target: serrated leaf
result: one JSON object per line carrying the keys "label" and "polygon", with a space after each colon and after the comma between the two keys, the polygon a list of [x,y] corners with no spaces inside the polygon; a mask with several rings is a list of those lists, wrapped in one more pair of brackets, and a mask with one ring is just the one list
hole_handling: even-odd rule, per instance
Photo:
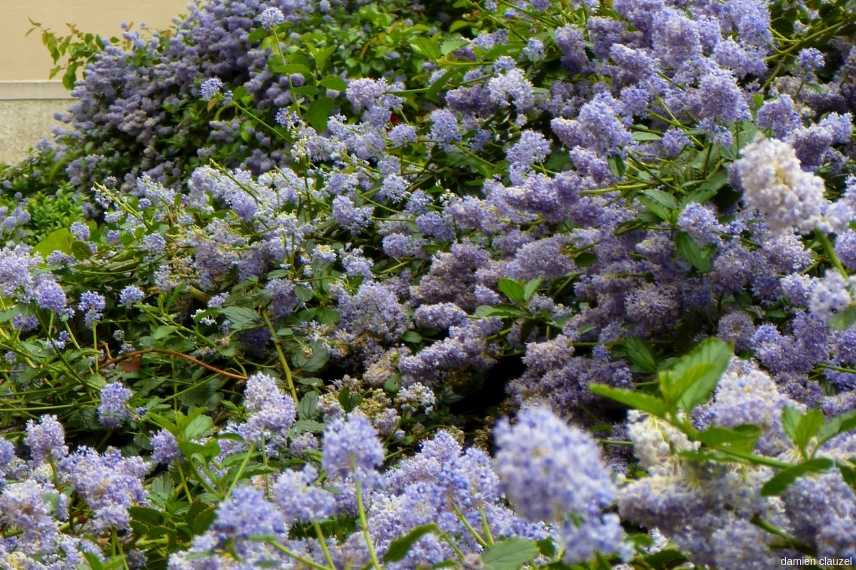
{"label": "serrated leaf", "polygon": [[383,561],[388,563],[400,561],[404,559],[414,544],[423,537],[428,534],[439,531],[437,525],[432,523],[415,527],[406,534],[392,541],[383,557]]}
{"label": "serrated leaf", "polygon": [[519,282],[513,279],[507,278],[500,278],[497,285],[500,291],[511,301],[515,303],[522,303],[525,299],[524,286]]}
{"label": "serrated leaf", "polygon": [[590,388],[593,393],[619,402],[631,408],[641,410],[656,416],[664,416],[668,408],[664,401],[654,396],[644,393],[627,389],[617,388],[602,384],[591,384]]}
{"label": "serrated leaf", "polygon": [[819,431],[818,440],[818,445],[821,445],[830,439],[835,436],[852,430],[856,430],[856,410],[854,410],[831,418],[830,417]]}
{"label": "serrated leaf", "polygon": [[538,290],[542,282],[542,278],[536,278],[528,281],[524,286],[523,295],[525,301],[529,301]]}
{"label": "serrated leaf", "polygon": [[184,436],[186,440],[193,440],[203,435],[211,429],[214,425],[212,419],[209,417],[204,415],[200,415],[191,420],[184,430]]}
{"label": "serrated leaf", "polygon": [[826,458],[816,458],[780,471],[762,486],[761,493],[764,496],[774,496],[779,495],[785,491],[792,483],[802,476],[807,474],[824,472],[834,467],[835,463],[832,459]]}
{"label": "serrated leaf", "polygon": [[852,305],[844,310],[831,316],[829,320],[830,327],[834,330],[846,330],[856,323],[856,305]]}
{"label": "serrated leaf", "polygon": [[255,328],[260,325],[260,318],[256,311],[250,308],[237,306],[229,306],[220,310],[221,314],[227,318],[231,323],[231,329],[235,331],[240,331]]}
{"label": "serrated leaf", "polygon": [[805,450],[812,438],[818,435],[824,424],[825,419],[823,413],[819,410],[808,410],[805,414],[801,414],[798,410],[790,406],[786,406],[783,410],[782,415],[782,421],[784,430],[797,447],[801,450]]}
{"label": "serrated leaf", "polygon": [[298,417],[301,419],[311,419],[316,415],[318,410],[319,396],[317,392],[312,391],[305,394],[298,405]]}
{"label": "serrated leaf", "polygon": [[501,541],[494,544],[487,548],[481,555],[485,570],[517,570],[526,563],[538,556],[539,552],[538,546],[534,541],[516,538]]}
{"label": "serrated leaf", "polygon": [[716,386],[719,379],[727,367],[732,355],[732,348],[726,343],[716,338],[712,338],[704,341],[694,348],[690,353],[679,359],[668,369],[660,372],[659,379],[660,388],[665,400],[673,405],[689,411],[709,398]]}
{"label": "serrated leaf", "polygon": [[68,228],[60,228],[46,235],[39,244],[34,247],[34,251],[44,257],[46,257],[54,251],[59,251],[70,255],[72,252],[72,244],[74,240],[73,236]]}
{"label": "serrated leaf", "polygon": [[629,337],[623,341],[622,346],[627,357],[635,367],[643,372],[650,373],[656,372],[657,368],[656,360],[647,343],[639,337]]}
{"label": "serrated leaf", "polygon": [[730,451],[734,450],[748,453],[753,450],[762,432],[758,426],[747,424],[733,428],[713,427],[699,433],[697,437],[699,441],[710,446],[715,446],[721,448],[726,448]]}
{"label": "serrated leaf", "polygon": [[667,210],[675,210],[678,205],[674,197],[670,194],[661,190],[655,189],[646,189],[641,192],[642,195],[648,198]]}
{"label": "serrated leaf", "polygon": [[416,38],[411,41],[411,48],[416,52],[432,60],[439,59],[442,55],[439,45],[436,40],[430,38],[426,38]]}
{"label": "serrated leaf", "polygon": [[318,84],[328,89],[339,91],[345,91],[347,88],[347,84],[341,77],[334,75],[329,76],[325,77],[318,82]]}
{"label": "serrated leaf", "polygon": [[443,56],[447,55],[451,53],[468,44],[467,40],[460,38],[449,38],[442,42],[440,46],[440,51]]}
{"label": "serrated leaf", "polygon": [[326,67],[330,57],[336,51],[337,47],[335,46],[324,46],[326,47],[319,48],[312,51],[312,55],[315,63],[316,68],[319,72],[323,72]]}
{"label": "serrated leaf", "polygon": [[680,257],[689,263],[701,273],[707,273],[711,271],[713,263],[713,256],[717,248],[712,245],[703,246],[699,244],[690,236],[684,232],[679,232],[675,237],[676,248]]}
{"label": "serrated leaf", "polygon": [[310,125],[320,132],[325,131],[330,114],[335,106],[335,101],[329,97],[323,96],[313,101],[306,113],[306,118]]}
{"label": "serrated leaf", "polygon": [[306,432],[315,433],[319,433],[323,432],[325,428],[325,424],[314,420],[297,420],[291,428],[295,433],[302,433]]}

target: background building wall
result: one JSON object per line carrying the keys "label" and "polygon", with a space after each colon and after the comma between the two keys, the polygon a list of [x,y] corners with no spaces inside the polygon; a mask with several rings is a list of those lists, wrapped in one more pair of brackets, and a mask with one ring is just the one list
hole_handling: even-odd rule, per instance
{"label": "background building wall", "polygon": [[49,134],[54,125],[53,114],[69,105],[69,96],[57,79],[49,80],[50,70],[53,64],[37,30],[27,36],[31,19],[61,35],[67,31],[66,23],[74,23],[81,31],[96,33],[107,37],[120,35],[122,22],[133,23],[136,30],[142,23],[153,29],[168,28],[174,17],[186,11],[188,0],[0,0],[0,163],[9,163],[22,159],[30,147]]}

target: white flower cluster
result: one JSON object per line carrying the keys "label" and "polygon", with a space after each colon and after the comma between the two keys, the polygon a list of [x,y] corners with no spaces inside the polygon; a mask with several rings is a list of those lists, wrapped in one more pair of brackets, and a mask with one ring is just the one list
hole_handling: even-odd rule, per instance
{"label": "white flower cluster", "polygon": [[761,212],[772,231],[781,232],[796,231],[803,234],[813,231],[821,221],[827,201],[824,197],[824,181],[819,177],[803,170],[792,146],[777,139],[762,139],[747,145],[743,151],[742,158],[734,163],[742,184],[747,205]]}

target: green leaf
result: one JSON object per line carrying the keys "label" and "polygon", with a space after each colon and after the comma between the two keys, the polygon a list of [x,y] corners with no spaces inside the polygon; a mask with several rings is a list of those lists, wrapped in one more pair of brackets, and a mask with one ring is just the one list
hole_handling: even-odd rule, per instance
{"label": "green leaf", "polygon": [[298,404],[298,417],[301,419],[311,419],[316,415],[318,410],[319,396],[317,392],[312,391],[305,394]]}
{"label": "green leaf", "polygon": [[788,487],[800,477],[807,474],[824,472],[834,467],[835,463],[832,459],[826,458],[815,458],[789,468],[782,470],[764,484],[761,490],[762,496],[774,496],[779,495],[785,491]]}
{"label": "green leaf", "polygon": [[334,75],[329,76],[325,77],[318,82],[320,85],[328,89],[339,91],[345,91],[347,88],[347,84],[341,77]]}
{"label": "green leaf", "polygon": [[830,418],[820,430],[818,438],[818,447],[836,435],[856,429],[856,409],[855,410]]}
{"label": "green leaf", "polygon": [[304,372],[316,372],[322,369],[328,363],[330,356],[329,350],[322,342],[314,341],[309,343],[307,347],[297,347],[292,353],[293,364]]}
{"label": "green leaf", "polygon": [[437,41],[431,38],[416,38],[411,41],[411,47],[415,52],[433,60],[438,59],[443,55],[440,50],[440,46],[438,45]]}
{"label": "green leaf", "polygon": [[654,189],[648,189],[641,192],[637,199],[653,214],[665,221],[671,221],[675,216],[675,211],[677,207],[677,203],[672,195],[660,190]]}
{"label": "green leaf", "polygon": [[228,306],[220,310],[221,314],[227,318],[231,323],[231,330],[236,331],[246,330],[258,327],[260,324],[260,318],[256,311],[250,308],[237,306]]}
{"label": "green leaf", "polygon": [[679,359],[668,369],[660,372],[659,379],[661,391],[666,401],[687,411],[691,411],[694,407],[704,402],[708,399],[715,388],[719,379],[727,367],[732,355],[732,349],[727,343],[715,338],[711,338],[704,341],[694,348],[690,353]]}
{"label": "green leaf", "polygon": [[34,250],[44,258],[54,251],[60,251],[69,255],[72,253],[72,244],[74,240],[73,236],[68,228],[60,228],[46,235],[39,244],[35,246]]}
{"label": "green leaf", "polygon": [[405,535],[395,539],[390,544],[383,558],[383,562],[397,562],[405,558],[409,551],[415,543],[427,534],[440,531],[437,525],[432,523],[415,527]]}
{"label": "green leaf", "polygon": [[525,564],[535,558],[539,554],[539,550],[537,545],[534,541],[516,538],[500,541],[489,547],[481,555],[485,570],[517,570]]}
{"label": "green leaf", "polygon": [[710,272],[712,268],[712,262],[716,247],[712,245],[703,246],[699,244],[688,234],[684,232],[679,232],[675,239],[677,250],[681,258],[688,262],[696,269],[702,273]]}
{"label": "green leaf", "polygon": [[467,40],[460,38],[450,38],[444,41],[443,41],[440,47],[440,52],[445,56],[468,44]]}
{"label": "green leaf", "polygon": [[782,421],[784,430],[797,447],[804,452],[809,443],[820,431],[824,425],[824,414],[819,410],[808,410],[805,414],[801,414],[798,410],[790,406],[786,406],[782,412]]}
{"label": "green leaf", "polygon": [[516,307],[509,305],[503,305],[495,306],[483,305],[476,308],[475,316],[482,318],[495,317],[506,318],[516,318],[525,315],[524,311]]}
{"label": "green leaf", "polygon": [[643,372],[650,373],[656,372],[657,368],[656,360],[647,343],[639,337],[629,337],[622,342],[622,346],[627,357],[635,367]]}
{"label": "green leaf", "polygon": [[192,440],[201,436],[210,430],[214,425],[212,420],[210,417],[203,415],[199,415],[192,420],[184,429],[184,436],[186,440]]}
{"label": "green leaf", "polygon": [[274,55],[268,59],[268,67],[273,73],[281,75],[288,75],[298,73],[306,77],[310,77],[312,73],[309,67],[306,65],[298,63],[288,63],[280,55]]}
{"label": "green leaf", "polygon": [[312,51],[312,56],[315,62],[316,69],[321,73],[326,68],[329,58],[335,52],[337,48],[336,46],[325,46]]}
{"label": "green leaf", "polygon": [[306,432],[315,433],[319,433],[323,432],[325,428],[325,424],[314,420],[299,420],[290,428],[297,433],[302,433]]}
{"label": "green leaf", "polygon": [[612,399],[634,409],[644,411],[656,416],[664,416],[668,408],[664,401],[654,396],[644,393],[627,389],[617,388],[602,384],[591,384],[590,388],[593,393],[597,395]]}
{"label": "green leaf", "polygon": [[524,287],[523,296],[525,301],[529,301],[537,291],[540,287],[542,280],[541,278],[535,278],[527,282]]}
{"label": "green leaf", "polygon": [[856,324],[856,305],[852,305],[844,310],[834,315],[829,319],[830,327],[835,330],[845,330],[849,328],[854,324]]}
{"label": "green leaf", "polygon": [[747,424],[731,428],[713,427],[699,433],[698,440],[707,445],[726,449],[730,451],[734,450],[749,453],[754,449],[761,434],[761,430],[758,426]]}
{"label": "green leaf", "polygon": [[320,132],[326,130],[328,119],[335,106],[335,101],[329,97],[323,96],[313,101],[306,113],[306,118],[311,126]]}
{"label": "green leaf", "polygon": [[[842,463],[839,463],[838,466],[840,472],[843,478],[848,485],[856,491],[856,468],[851,467],[846,465]],[[852,458],[850,463],[853,463]]]}
{"label": "green leaf", "polygon": [[409,344],[416,344],[422,342],[422,336],[418,332],[410,330],[406,332],[401,336],[403,341]]}
{"label": "green leaf", "polygon": [[724,168],[720,168],[709,177],[692,192],[685,197],[680,203],[684,206],[690,203],[705,203],[717,195],[718,191],[728,183],[729,176],[728,171]]}
{"label": "green leaf", "polygon": [[515,303],[521,303],[525,301],[525,290],[523,285],[519,282],[513,279],[507,278],[500,278],[498,282],[498,288],[509,300]]}

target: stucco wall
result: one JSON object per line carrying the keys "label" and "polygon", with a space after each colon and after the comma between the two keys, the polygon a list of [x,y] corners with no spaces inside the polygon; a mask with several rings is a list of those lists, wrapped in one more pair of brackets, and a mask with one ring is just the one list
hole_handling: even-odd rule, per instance
{"label": "stucco wall", "polygon": [[61,34],[67,30],[65,24],[71,22],[83,31],[97,33],[108,37],[121,34],[120,26],[123,22],[144,23],[154,29],[167,27],[176,15],[185,11],[189,0],[0,0],[0,80],[46,80],[52,64],[49,56],[42,44],[38,32],[25,36],[30,27],[29,18]]}
{"label": "stucco wall", "polygon": [[186,10],[188,0],[0,0],[0,163],[10,163],[22,159],[29,148],[48,135],[56,123],[53,118],[55,113],[64,109],[70,102],[69,96],[58,81],[48,81],[52,62],[38,32],[25,36],[31,26],[29,18],[60,34],[66,33],[66,23],[71,22],[83,31],[109,36],[120,35],[122,22],[132,22],[137,29],[142,22],[153,30],[168,27],[173,18]]}

